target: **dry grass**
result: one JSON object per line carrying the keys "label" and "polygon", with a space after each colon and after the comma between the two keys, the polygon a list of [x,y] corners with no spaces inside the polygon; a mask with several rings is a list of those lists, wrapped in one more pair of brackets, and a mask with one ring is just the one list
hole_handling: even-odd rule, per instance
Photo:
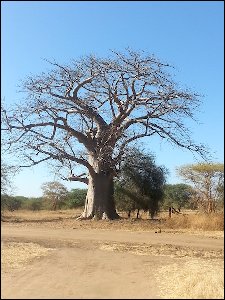
{"label": "dry grass", "polygon": [[111,221],[102,220],[98,221],[93,220],[77,221],[76,218],[81,214],[82,210],[80,209],[74,209],[70,210],[50,211],[44,211],[44,210],[37,212],[22,210],[11,212],[4,212],[3,221],[11,223],[26,226],[40,225],[57,228],[66,228],[87,229],[91,228],[100,229],[127,230],[137,231],[138,230],[143,231],[156,230],[160,228],[163,230],[170,230],[177,231],[181,230],[186,231],[224,231],[224,213],[217,213],[209,215],[207,214],[202,214],[191,211],[184,214],[172,215],[172,218],[168,218],[167,214],[163,213],[160,215],[158,219],[152,220],[146,219],[146,214],[142,213],[142,219],[134,219],[136,218],[129,219],[123,218],[119,220]]}
{"label": "dry grass", "polygon": [[185,246],[177,246],[165,244],[155,245],[129,243],[107,242],[107,243],[100,244],[99,248],[102,250],[120,252],[131,253],[137,255],[141,255],[168,256],[172,258],[194,258],[211,259],[224,259],[224,254],[223,250],[215,250],[195,249]]}
{"label": "dry grass", "polygon": [[214,231],[220,230],[224,230],[224,214],[222,213],[216,213],[211,215],[207,214],[184,214],[175,215],[171,218],[166,219],[165,224],[168,228],[175,229],[179,228],[182,229],[189,228],[187,229],[209,230],[216,230]]}
{"label": "dry grass", "polygon": [[80,209],[73,209],[69,210],[61,210],[53,211],[45,210],[35,211],[25,210],[11,211],[13,212],[8,211],[4,211],[3,214],[3,219],[4,221],[15,222],[37,222],[41,221],[46,222],[58,221],[77,217],[81,214],[82,210]]}
{"label": "dry grass", "polygon": [[159,286],[161,290],[161,297],[165,299],[224,299],[224,270],[223,263],[219,260],[208,260],[198,259],[194,258],[183,263],[182,267],[177,263],[159,268],[157,275],[157,279]]}
{"label": "dry grass", "polygon": [[2,270],[5,271],[12,269],[20,268],[24,266],[34,259],[37,258],[48,255],[51,250],[54,250],[52,249],[43,247],[38,244],[34,243],[11,242],[10,242],[5,242],[7,243],[3,243],[2,247],[1,258],[1,262]]}
{"label": "dry grass", "polygon": [[[210,251],[178,246],[168,245],[140,245],[128,243],[105,243],[100,245],[101,250],[121,252],[129,253],[137,255],[142,255],[167,256],[172,258],[176,258],[176,263],[169,264],[157,268],[155,274],[159,289],[160,289],[160,296],[164,299],[223,299],[224,291],[224,277],[223,250],[210,250]],[[152,275],[152,270],[149,271]]]}
{"label": "dry grass", "polygon": [[210,251],[178,246],[168,245],[140,245],[128,243],[105,243],[99,246],[101,250],[121,252],[129,253],[137,255],[143,255],[166,256],[178,259],[176,263],[169,264],[158,268],[155,273],[157,282],[160,289],[160,296],[164,299],[223,299],[224,291],[224,271],[223,256],[224,258],[223,250],[210,250]]}

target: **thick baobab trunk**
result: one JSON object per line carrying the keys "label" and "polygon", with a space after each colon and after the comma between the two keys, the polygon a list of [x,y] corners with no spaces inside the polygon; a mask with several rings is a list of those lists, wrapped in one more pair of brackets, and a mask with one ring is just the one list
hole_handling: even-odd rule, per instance
{"label": "thick baobab trunk", "polygon": [[111,175],[107,175],[103,172],[99,173],[89,177],[89,181],[87,194],[86,198],[84,211],[80,218],[81,219],[88,219],[92,218],[99,219],[116,219],[120,218],[115,209],[114,196],[114,191],[113,178]]}

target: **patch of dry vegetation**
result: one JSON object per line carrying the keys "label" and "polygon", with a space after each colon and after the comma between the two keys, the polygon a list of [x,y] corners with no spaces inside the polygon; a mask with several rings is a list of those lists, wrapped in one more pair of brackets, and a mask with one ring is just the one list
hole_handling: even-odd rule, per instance
{"label": "patch of dry vegetation", "polygon": [[38,244],[34,243],[10,242],[5,242],[7,243],[3,243],[2,248],[1,257],[1,261],[2,271],[6,271],[10,269],[14,269],[22,267],[27,264],[34,259],[37,258],[48,255],[50,251],[54,250],[52,249],[43,247]]}
{"label": "patch of dry vegetation", "polygon": [[158,269],[156,277],[161,291],[161,297],[165,299],[224,299],[224,267],[220,260],[209,260],[197,259],[195,258],[182,263],[182,267],[177,263],[162,267]]}
{"label": "patch of dry vegetation", "polygon": [[129,253],[137,255],[154,255],[167,256],[178,259],[176,263],[165,265],[157,268],[155,274],[160,290],[160,296],[164,299],[223,299],[224,291],[224,270],[223,259],[224,255],[223,250],[217,250],[193,249],[189,247],[185,247],[169,245],[144,245],[128,243],[105,243],[99,246],[101,250],[121,252]]}
{"label": "patch of dry vegetation", "polygon": [[19,222],[17,223],[24,222],[51,222],[69,219],[74,219],[80,215],[82,211],[81,209],[71,209],[69,210],[58,210],[54,211],[46,210],[35,211],[27,210],[7,211],[4,211],[2,215],[3,215],[3,221],[8,222]]}
{"label": "patch of dry vegetation", "polygon": [[189,228],[187,229],[209,230],[217,231],[218,230],[224,230],[224,215],[223,213],[203,214],[199,214],[182,214],[176,215],[171,218],[166,219],[165,224],[168,228],[175,229],[179,228],[182,229]]}
{"label": "patch of dry vegetation", "polygon": [[218,250],[193,249],[193,248],[185,246],[176,246],[167,244],[153,245],[146,244],[124,243],[109,242],[107,243],[101,244],[99,248],[102,250],[110,251],[114,251],[130,253],[137,255],[155,255],[168,256],[172,258],[186,258],[195,257],[199,258],[200,257],[204,259],[214,259],[212,258],[220,259],[224,259],[224,253],[222,249]]}
{"label": "patch of dry vegetation", "polygon": [[35,225],[52,227],[57,228],[91,229],[104,229],[121,230],[144,231],[158,230],[159,228],[162,230],[172,230],[177,231],[181,230],[188,231],[224,231],[224,213],[202,214],[191,211],[184,214],[172,215],[171,219],[163,213],[158,217],[160,218],[154,220],[146,219],[146,215],[142,214],[142,219],[137,219],[133,218],[129,219],[123,217],[119,220],[110,221],[104,220],[87,220],[79,221],[75,219],[80,215],[83,209],[73,209],[71,210],[47,211],[44,210],[36,212],[22,210],[11,212],[4,212],[3,221],[20,225],[21,223],[25,226],[31,226]]}
{"label": "patch of dry vegetation", "polygon": [[189,247],[185,247],[169,245],[144,245],[128,243],[112,243],[111,242],[100,245],[101,250],[130,253],[136,255],[142,255],[167,256],[178,259],[176,263],[165,265],[157,268],[155,274],[160,290],[160,296],[164,299],[223,299],[224,291],[224,270],[223,259],[224,255],[223,250],[217,250],[193,249]]}

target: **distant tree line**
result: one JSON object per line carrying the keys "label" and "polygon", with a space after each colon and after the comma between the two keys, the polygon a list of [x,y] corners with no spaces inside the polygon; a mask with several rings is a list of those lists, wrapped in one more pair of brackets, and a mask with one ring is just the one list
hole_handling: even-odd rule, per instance
{"label": "distant tree line", "polygon": [[43,195],[42,197],[31,197],[17,196],[5,195],[1,195],[1,210],[7,210],[12,211],[20,209],[31,210],[31,211],[48,210],[69,209],[83,207],[86,195],[86,189],[73,189],[60,197],[54,198],[47,197]]}
{"label": "distant tree line", "polygon": [[[135,183],[124,184],[120,182],[116,182],[115,191],[116,206],[117,210],[126,212],[128,217],[131,217],[131,213],[136,213],[137,219],[141,210],[149,213],[149,217],[153,218],[159,210],[167,210],[171,205],[176,209],[180,208],[196,209],[197,207],[191,199],[191,186],[183,184],[179,184],[171,185],[165,184],[155,199],[153,197],[154,189],[150,195],[145,190],[140,193],[140,187],[134,185]],[[82,207],[84,206],[87,190],[85,189],[73,189],[66,194],[53,198],[43,196],[41,197],[27,197],[23,196],[1,195],[1,210],[7,210],[12,211],[20,209],[35,211],[44,210],[49,210],[70,209]]]}

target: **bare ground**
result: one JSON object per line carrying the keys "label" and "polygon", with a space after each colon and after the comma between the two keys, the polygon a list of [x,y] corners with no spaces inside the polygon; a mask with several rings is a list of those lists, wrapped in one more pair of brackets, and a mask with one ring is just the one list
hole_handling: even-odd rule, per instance
{"label": "bare ground", "polygon": [[155,229],[148,230],[124,230],[123,226],[110,229],[106,220],[99,229],[92,229],[96,223],[84,223],[73,220],[73,226],[64,222],[59,225],[60,221],[50,222],[4,222],[2,228],[2,299],[131,299],[156,299],[160,298],[175,299],[223,299],[223,276],[224,242],[223,235],[215,232],[210,235],[194,234],[189,232],[169,231],[164,230],[160,233],[156,233]]}

